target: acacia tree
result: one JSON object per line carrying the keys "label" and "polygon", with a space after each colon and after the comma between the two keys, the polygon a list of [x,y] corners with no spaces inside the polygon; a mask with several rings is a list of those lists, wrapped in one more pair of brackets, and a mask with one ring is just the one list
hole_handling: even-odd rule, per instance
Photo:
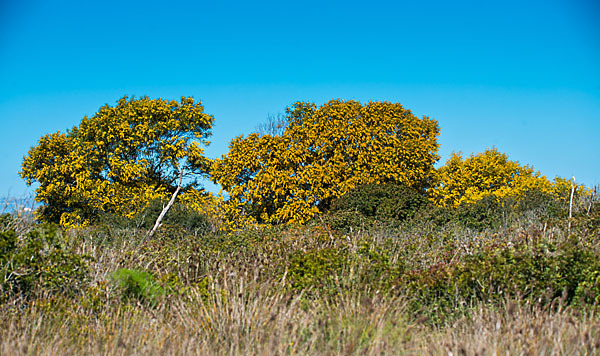
{"label": "acacia tree", "polygon": [[208,173],[210,161],[203,156],[203,146],[207,145],[214,117],[205,113],[202,104],[191,98],[182,97],[180,102],[144,97],[137,99],[125,96],[113,107],[105,105],[92,117],[84,117],[79,125],[64,133],[57,132],[42,137],[37,146],[31,148],[23,161],[21,175],[29,185],[37,181],[40,185],[36,190],[36,200],[44,204],[38,213],[41,219],[60,223],[67,226],[85,224],[102,212],[131,217],[145,207],[151,200],[165,197],[176,190],[181,171],[188,182],[183,190],[198,188],[198,178]]}
{"label": "acacia tree", "polygon": [[356,101],[333,100],[318,108],[314,103],[298,102],[286,110],[286,122],[282,133],[275,136],[257,133],[238,137],[231,141],[228,153],[215,162],[211,176],[229,195],[225,208],[230,220],[240,225],[251,223],[303,223],[319,212],[319,208],[332,199],[343,195],[358,185],[373,183],[400,183],[423,191],[430,184],[434,173],[433,164],[439,159],[437,138],[439,130],[438,122],[427,117],[419,118],[398,103],[380,102],[370,102],[364,105]]}
{"label": "acacia tree", "polygon": [[496,148],[492,148],[480,153],[463,158],[461,153],[453,153],[445,165],[438,169],[438,183],[428,191],[431,199],[439,206],[454,207],[464,203],[473,203],[487,196],[494,196],[498,198],[511,197],[520,197],[530,190],[537,190],[548,194],[553,191],[552,183],[528,165],[522,165],[515,161],[510,161],[507,155],[499,152]]}

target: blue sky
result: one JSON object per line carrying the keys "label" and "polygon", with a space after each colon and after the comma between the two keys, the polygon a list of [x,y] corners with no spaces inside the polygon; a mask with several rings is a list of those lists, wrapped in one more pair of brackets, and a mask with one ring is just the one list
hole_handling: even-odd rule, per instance
{"label": "blue sky", "polygon": [[104,103],[114,104],[123,94],[171,99],[189,95],[202,100],[207,112],[215,116],[212,143],[205,153],[214,158],[226,153],[229,141],[235,136],[251,132],[270,115],[278,114],[295,101],[310,101],[320,104],[334,98],[399,102],[417,114],[437,118],[441,127],[441,165],[453,151],[476,153],[493,146],[508,154],[510,159],[534,166],[550,179],[556,176],[572,176],[589,186],[600,184],[600,4],[596,1],[570,0],[522,1],[320,1],[209,1],[70,1],[0,0],[0,174],[0,196],[18,196],[34,192],[17,176],[23,157],[42,135],[78,125],[83,115],[93,115]]}

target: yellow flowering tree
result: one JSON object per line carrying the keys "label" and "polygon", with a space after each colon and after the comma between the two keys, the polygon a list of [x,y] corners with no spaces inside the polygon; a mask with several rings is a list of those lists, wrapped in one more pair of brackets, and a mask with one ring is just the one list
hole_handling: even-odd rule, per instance
{"label": "yellow flowering tree", "polygon": [[356,101],[333,100],[319,107],[312,103],[298,102],[288,108],[279,135],[253,133],[247,136],[240,136],[231,141],[228,153],[215,162],[211,178],[222,187],[229,197],[224,206],[227,218],[236,225],[260,223],[304,223],[319,212],[319,208],[333,198],[339,197],[361,184],[394,182],[423,190],[431,183],[434,173],[433,166],[437,159],[439,127],[437,121],[427,117],[419,118],[398,103],[380,102],[370,102],[364,105]]}
{"label": "yellow flowering tree", "polygon": [[79,125],[64,133],[57,132],[42,137],[37,146],[32,147],[24,159],[20,174],[29,185],[37,181],[40,185],[36,190],[36,200],[44,204],[38,213],[41,219],[60,223],[66,226],[86,224],[100,213],[110,213],[131,217],[145,207],[151,200],[168,196],[177,188],[179,175],[183,172],[187,182],[183,191],[195,189],[198,185],[197,178],[208,174],[211,161],[203,156],[203,148],[211,132],[213,117],[205,113],[202,104],[191,98],[182,97],[179,102],[143,97],[139,99],[124,97],[113,107],[105,105],[92,117],[84,117]]}
{"label": "yellow flowering tree", "polygon": [[510,197],[520,197],[529,190],[537,190],[547,193],[552,193],[552,184],[543,176],[528,165],[521,165],[515,161],[509,161],[507,154],[500,153],[497,149],[493,148],[464,159],[461,153],[454,153],[444,166],[438,169],[438,183],[429,192],[430,197],[438,206],[454,207],[464,203],[473,203],[487,196],[495,196],[499,198]]}
{"label": "yellow flowering tree", "polygon": [[592,189],[586,187],[585,185],[576,183],[573,178],[569,179],[562,177],[554,177],[553,183],[552,192],[557,199],[563,203],[568,204],[570,199],[572,188],[575,197],[585,197],[589,196],[593,193]]}

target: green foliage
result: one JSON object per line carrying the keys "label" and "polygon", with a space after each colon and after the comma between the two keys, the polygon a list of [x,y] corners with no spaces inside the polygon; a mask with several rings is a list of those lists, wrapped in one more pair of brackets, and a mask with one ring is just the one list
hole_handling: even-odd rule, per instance
{"label": "green foliage", "polygon": [[515,212],[523,214],[521,213],[529,212],[543,218],[551,218],[555,217],[566,216],[567,209],[561,208],[560,201],[555,194],[536,189],[531,189],[526,191],[522,197],[515,202]]}
{"label": "green foliage", "polygon": [[208,174],[210,161],[203,156],[202,144],[207,145],[213,120],[212,116],[205,113],[202,104],[191,99],[182,97],[180,102],[143,98],[138,99],[123,97],[114,108],[105,104],[92,118],[84,117],[79,125],[64,133],[59,132],[42,137],[37,146],[32,147],[23,161],[21,175],[29,185],[36,181],[40,184],[36,191],[36,200],[44,204],[38,213],[41,219],[69,226],[87,224],[101,213],[113,213],[131,218],[154,199],[166,197],[175,190],[180,173],[183,168],[189,183],[184,190],[195,189],[198,185],[195,178]]}
{"label": "green foliage", "polygon": [[324,221],[334,229],[344,231],[361,229],[367,230],[377,226],[399,226],[414,218],[413,224],[431,224],[440,227],[456,224],[476,231],[493,230],[500,228],[508,221],[527,214],[532,214],[540,218],[546,218],[557,217],[564,212],[557,199],[553,194],[535,189],[526,190],[519,199],[509,196],[500,198],[493,195],[488,195],[470,204],[462,204],[455,207],[437,207],[430,204],[424,194],[405,186],[396,184],[370,184],[357,187],[343,196],[334,200],[326,207],[321,207],[325,212]]}
{"label": "green foliage", "polygon": [[125,299],[133,299],[151,306],[156,306],[160,297],[165,296],[165,289],[155,281],[153,276],[149,273],[143,270],[122,268],[117,270],[112,273],[111,277],[117,284],[121,290]]}
{"label": "green foliage", "polygon": [[600,304],[600,266],[596,265],[597,266],[589,266],[582,277],[582,281],[578,285],[575,291],[574,300],[577,305],[593,305],[599,308]]}
{"label": "green foliage", "polygon": [[308,251],[296,250],[291,253],[287,267],[288,275],[288,282],[291,289],[297,292],[302,291],[306,294],[326,298],[342,294],[351,289],[367,291],[376,291],[386,293],[392,290],[397,282],[399,276],[404,269],[403,265],[392,264],[388,255],[380,249],[373,245],[367,240],[359,241],[354,248],[341,242],[334,246],[319,247]]}
{"label": "green foliage", "polygon": [[[170,209],[162,221],[162,224],[180,228],[190,234],[201,235],[210,231],[211,227],[209,222],[207,216],[189,208],[185,204],[179,203],[175,203]],[[166,203],[162,202],[159,200],[153,200],[134,220],[142,222],[139,226],[147,229],[151,229]]]}
{"label": "green foliage", "polygon": [[482,231],[486,229],[497,229],[502,226],[503,219],[507,214],[509,209],[506,204],[495,196],[489,195],[471,204],[464,204],[455,208],[453,220],[459,224],[478,231]]}
{"label": "green foliage", "polygon": [[447,313],[452,313],[457,306],[462,304],[471,305],[478,302],[498,302],[507,296],[515,297],[535,303],[550,303],[558,299],[567,305],[574,304],[594,303],[598,297],[594,293],[598,288],[598,276],[600,272],[600,256],[572,239],[558,245],[545,241],[529,244],[524,242],[514,246],[486,249],[472,255],[467,255],[462,261],[454,263],[441,263],[424,270],[411,271],[402,277],[402,282],[411,293],[417,297],[412,300],[416,309],[435,310],[440,317]]}
{"label": "green foliage", "polygon": [[486,231],[493,231],[507,227],[519,220],[533,218],[542,221],[549,221],[556,218],[565,217],[567,212],[556,197],[552,194],[535,189],[531,189],[523,193],[520,198],[510,197],[501,198],[491,195],[486,196],[473,203],[468,203],[453,207],[441,207],[429,205],[419,210],[410,224],[424,224],[442,229],[457,225],[477,232]]}
{"label": "green foliage", "polygon": [[10,255],[14,253],[14,251],[17,247],[18,239],[15,231],[10,230],[8,231],[0,231],[0,262],[3,262],[8,259]]}
{"label": "green foliage", "polygon": [[13,221],[11,214],[5,213],[4,214],[0,214],[0,227],[4,228],[6,226],[9,224]]}
{"label": "green foliage", "polygon": [[562,216],[566,216],[566,210],[561,208],[559,200],[553,194],[537,189],[531,189],[524,192],[521,197],[517,198],[508,196],[508,197],[499,198],[493,195],[488,195],[472,204],[462,204],[453,209],[449,207],[452,221],[461,225],[477,231],[492,230],[496,230],[507,224],[509,221],[517,219],[527,214],[535,216],[540,219],[545,220]]}
{"label": "green foliage", "polygon": [[10,295],[18,295],[26,299],[37,293],[58,294],[56,293],[74,294],[78,291],[77,287],[83,283],[89,272],[88,261],[88,256],[78,254],[70,248],[62,234],[52,225],[43,225],[37,227],[25,235],[20,237],[12,230],[0,232],[0,289],[2,293],[0,297],[0,304]]}
{"label": "green foliage", "polygon": [[329,247],[306,252],[298,251],[292,254],[290,258],[288,277],[292,289],[301,290],[312,288],[326,295],[332,295],[337,294],[339,283],[336,283],[336,277],[339,277],[342,268],[347,264],[348,256],[348,250]]}
{"label": "green foliage", "polygon": [[390,292],[397,287],[399,277],[404,273],[406,268],[402,259],[392,263],[392,256],[383,248],[374,244],[372,240],[365,239],[359,243],[354,264],[357,268],[358,287],[365,289],[370,288],[383,294]]}
{"label": "green foliage", "polygon": [[[175,239],[179,239],[192,235],[196,236],[205,234],[215,229],[209,220],[207,214],[191,208],[186,202],[182,202],[178,200],[171,207],[168,212],[163,218],[161,222],[161,227],[157,231],[158,235]],[[96,229],[104,229],[109,231],[116,229],[141,229],[148,230],[152,229],[158,217],[167,203],[165,200],[158,199],[154,199],[141,211],[130,219],[126,217],[112,213],[106,213],[98,214],[94,227]]]}
{"label": "green foliage", "polygon": [[351,228],[369,227],[378,222],[385,224],[399,224],[412,217],[420,210],[426,206],[428,201],[425,195],[413,189],[403,185],[388,183],[390,184],[370,184],[358,186],[343,196],[334,200],[326,211],[326,220],[333,228],[345,230]]}

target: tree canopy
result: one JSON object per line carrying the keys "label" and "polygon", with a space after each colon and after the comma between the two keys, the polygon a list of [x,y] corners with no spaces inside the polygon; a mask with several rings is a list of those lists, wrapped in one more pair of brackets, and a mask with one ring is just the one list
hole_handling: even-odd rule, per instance
{"label": "tree canopy", "polygon": [[434,164],[437,160],[439,127],[437,121],[427,117],[419,118],[398,103],[382,102],[370,102],[364,105],[356,101],[332,100],[320,107],[308,102],[298,102],[286,110],[285,125],[280,125],[283,133],[276,135],[253,133],[245,137],[240,136],[231,141],[228,154],[215,161],[212,177],[230,196],[224,207],[230,219],[240,224],[253,223],[303,223],[319,212],[319,206],[325,205],[333,198],[341,196],[360,184],[381,183],[400,183],[412,188],[423,190],[430,185],[434,176]]}
{"label": "tree canopy", "polygon": [[520,197],[529,190],[536,190],[547,193],[552,192],[552,184],[543,176],[528,165],[522,165],[515,161],[510,161],[507,155],[499,152],[496,148],[492,148],[480,153],[463,158],[461,153],[453,153],[445,165],[438,169],[438,183],[429,192],[430,197],[437,205],[453,207],[465,203],[473,203],[487,196],[495,196],[499,198],[510,197]]}
{"label": "tree canopy", "polygon": [[[384,184],[399,185],[429,199],[439,206],[452,207],[476,202],[488,196],[520,198],[533,189],[567,199],[574,185],[571,181],[555,179],[554,185],[530,166],[519,164],[494,148],[466,158],[455,152],[443,167],[435,170],[434,165],[439,159],[437,139],[440,133],[438,122],[428,117],[419,118],[399,103],[332,100],[320,106],[306,102],[297,102],[286,110],[286,114],[271,118],[254,133],[231,140],[228,153],[215,161],[204,157],[204,146],[208,145],[214,118],[205,112],[201,102],[183,96],[179,102],[143,97],[138,99],[125,96],[114,106],[105,105],[92,117],[84,117],[80,124],[63,133],[57,132],[43,136],[24,158],[20,174],[30,185],[37,182],[36,200],[44,204],[37,212],[40,219],[68,226],[85,225],[104,213],[132,218],[155,200],[163,201],[181,191],[180,202],[198,213],[204,214],[223,230],[257,224],[304,223],[328,208],[333,201],[360,186]],[[198,178],[209,177],[223,189],[225,198],[209,194],[201,189]],[[186,185],[178,189],[181,176]],[[580,191],[586,191],[584,187],[576,187]]]}
{"label": "tree canopy", "polygon": [[198,188],[197,178],[207,175],[211,162],[203,156],[203,146],[210,144],[207,140],[211,133],[213,117],[205,113],[201,102],[195,102],[193,98],[182,97],[180,102],[144,97],[137,99],[125,96],[113,107],[105,105],[92,117],[84,117],[78,127],[74,127],[65,133],[56,132],[42,137],[37,146],[32,147],[24,159],[20,174],[30,186],[34,181],[40,184],[36,191],[36,200],[43,203],[38,215],[44,220],[58,222],[67,226],[87,223],[100,213],[111,213],[130,217],[145,207],[151,200],[164,197],[175,190],[181,172],[186,176],[186,189]]}

